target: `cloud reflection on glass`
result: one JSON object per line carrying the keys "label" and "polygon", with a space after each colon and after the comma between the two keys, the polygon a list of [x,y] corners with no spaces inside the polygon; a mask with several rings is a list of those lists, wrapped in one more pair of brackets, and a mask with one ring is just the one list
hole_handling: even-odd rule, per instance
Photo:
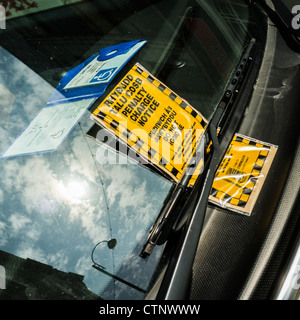
{"label": "cloud reflection on glass", "polygon": [[[155,219],[171,186],[169,182],[136,164],[100,164],[96,159],[97,150],[101,147],[84,134],[93,125],[87,113],[56,152],[0,160],[1,179],[0,184],[0,249],[25,259],[30,258],[52,266],[62,271],[76,273],[84,276],[84,282],[88,289],[104,298],[129,299],[138,299],[142,297],[141,293],[123,284],[92,268],[91,253],[94,246],[100,241],[113,238],[117,239],[117,245],[111,251],[105,244],[98,247],[95,257],[99,263],[109,271],[145,289],[149,282],[162,248],[158,248],[149,259],[143,260],[138,256],[151,226]],[[4,125],[0,124],[0,147],[2,152],[6,149],[40,109],[44,107],[54,89],[36,74],[0,47],[0,82],[15,98]]]}

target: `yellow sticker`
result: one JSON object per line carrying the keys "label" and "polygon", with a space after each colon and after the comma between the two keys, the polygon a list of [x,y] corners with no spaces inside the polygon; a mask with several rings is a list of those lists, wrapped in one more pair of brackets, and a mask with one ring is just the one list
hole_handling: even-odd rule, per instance
{"label": "yellow sticker", "polygon": [[[205,129],[207,125],[207,120],[185,100],[180,97],[158,80],[139,64],[136,64],[123,78],[110,93],[101,103],[93,113],[92,118],[106,128],[113,132],[117,137],[126,142],[128,146],[137,152],[143,157],[158,167],[165,172],[176,182],[178,182],[191,162],[194,158],[195,152],[203,137]],[[203,159],[199,163],[190,181],[190,186],[192,186],[203,167]]]}
{"label": "yellow sticker", "polygon": [[236,133],[233,139],[227,150],[225,155],[220,164],[215,176],[209,201],[219,206],[224,207],[243,214],[250,215],[255,204],[276,153],[277,147]]}

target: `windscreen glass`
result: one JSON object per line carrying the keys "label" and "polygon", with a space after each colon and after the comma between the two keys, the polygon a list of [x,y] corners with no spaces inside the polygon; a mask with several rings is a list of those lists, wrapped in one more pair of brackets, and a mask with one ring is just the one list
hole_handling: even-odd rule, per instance
{"label": "windscreen glass", "polygon": [[[149,258],[143,260],[139,256],[152,225],[155,221],[173,185],[170,180],[99,144],[87,134],[94,124],[87,110],[56,151],[0,159],[0,265],[5,268],[5,290],[0,290],[0,299],[100,299],[143,299],[164,247],[158,246]],[[102,48],[139,39],[148,41],[123,68],[125,73],[136,61],[193,106],[209,121],[220,99],[246,44],[252,36],[252,25],[247,6],[241,1],[228,0],[162,1],[101,0],[93,1],[0,1],[6,13],[5,28],[0,29],[0,154],[5,151],[45,105],[62,77],[71,69],[80,64]]]}

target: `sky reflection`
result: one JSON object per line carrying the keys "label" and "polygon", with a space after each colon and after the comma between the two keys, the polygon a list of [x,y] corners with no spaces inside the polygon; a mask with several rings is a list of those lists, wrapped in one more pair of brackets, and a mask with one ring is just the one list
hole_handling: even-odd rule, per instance
{"label": "sky reflection", "polygon": [[[104,243],[95,249],[95,260],[110,272],[121,275],[129,281],[145,289],[154,270],[155,262],[159,257],[160,247],[147,261],[138,257],[139,252],[171,186],[170,182],[135,164],[111,164],[100,165],[96,159],[97,150],[102,147],[84,135],[93,124],[87,113],[56,152],[0,160],[1,179],[0,186],[0,249],[23,258],[30,258],[52,266],[59,270],[84,275],[84,282],[91,291],[106,298],[128,299],[141,298],[139,293],[121,283],[112,281],[109,277],[92,268],[91,253],[94,246],[100,241],[116,237],[118,245],[111,251]],[[53,90],[51,86],[6,51],[0,47],[0,89],[3,96],[6,91],[8,112],[5,116],[5,123],[0,122],[0,148],[2,152],[6,149],[40,109],[44,107]],[[6,104],[1,103],[1,108],[6,108]]]}

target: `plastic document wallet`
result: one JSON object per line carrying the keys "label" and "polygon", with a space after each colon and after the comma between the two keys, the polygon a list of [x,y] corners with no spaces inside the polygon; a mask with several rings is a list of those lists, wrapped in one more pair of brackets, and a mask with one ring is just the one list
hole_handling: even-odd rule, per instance
{"label": "plastic document wallet", "polygon": [[274,158],[277,151],[277,147],[273,145],[244,136],[239,134],[235,134],[217,170],[213,184],[210,197],[210,202],[224,208],[247,215],[250,215],[267,176]]}
{"label": "plastic document wallet", "polygon": [[[207,120],[185,100],[181,98],[152,75],[140,65],[136,64],[115,87],[101,103],[92,114],[92,118],[103,127],[111,131],[131,148],[137,152],[144,158],[158,167],[166,173],[177,183],[195,158],[195,153],[197,148],[201,143],[207,124]],[[191,174],[190,187],[194,184],[196,178],[204,167],[202,156],[196,168]]]}

